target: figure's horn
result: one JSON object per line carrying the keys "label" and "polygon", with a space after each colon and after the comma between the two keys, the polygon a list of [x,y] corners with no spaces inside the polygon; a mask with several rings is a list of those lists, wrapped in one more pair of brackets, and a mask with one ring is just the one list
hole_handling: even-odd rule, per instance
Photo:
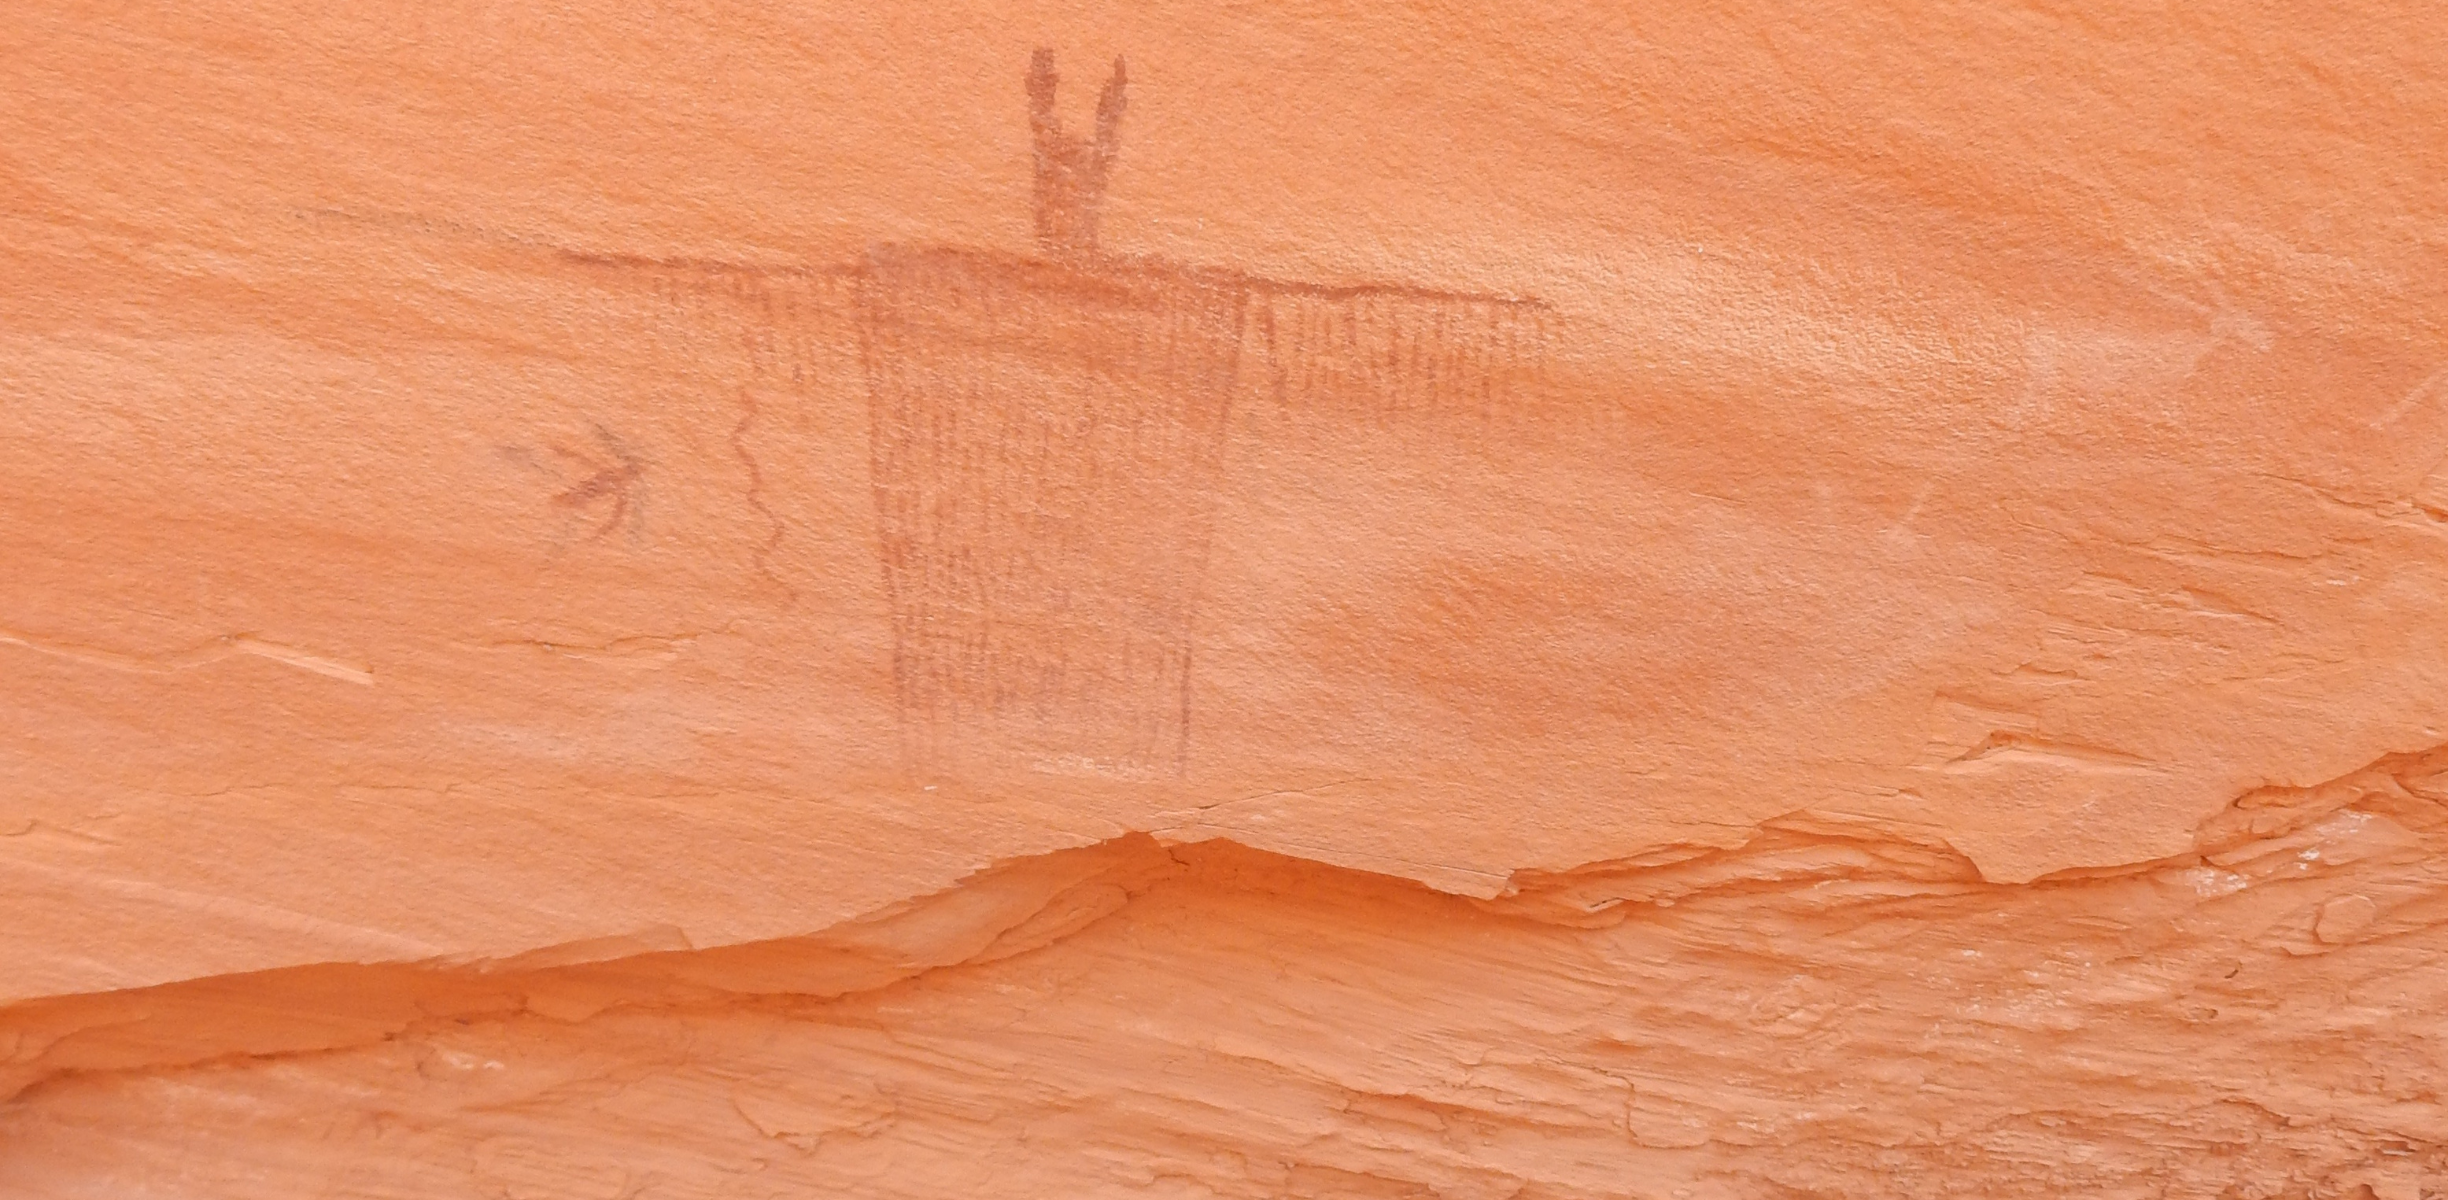
{"label": "figure's horn", "polygon": [[1055,106],[1059,80],[1052,49],[1040,47],[1034,51],[1026,81],[1032,132],[1040,143],[1060,133],[1060,122]]}
{"label": "figure's horn", "polygon": [[1039,48],[1033,54],[1027,80],[1035,165],[1034,216],[1037,240],[1046,251],[1062,257],[1095,255],[1097,217],[1112,162],[1119,148],[1119,123],[1125,110],[1126,68],[1122,58],[1115,58],[1112,74],[1099,97],[1092,139],[1085,142],[1064,132],[1056,106],[1059,79],[1051,49]]}
{"label": "figure's horn", "polygon": [[1118,55],[1113,62],[1112,73],[1100,96],[1096,113],[1095,150],[1101,167],[1113,157],[1119,147],[1119,126],[1126,107],[1126,68],[1124,59]]}

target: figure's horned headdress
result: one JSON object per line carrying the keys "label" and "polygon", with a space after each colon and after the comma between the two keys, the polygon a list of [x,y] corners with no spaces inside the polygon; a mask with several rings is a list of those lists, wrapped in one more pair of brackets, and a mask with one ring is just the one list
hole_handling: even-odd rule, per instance
{"label": "figure's horned headdress", "polygon": [[1058,79],[1051,49],[1035,50],[1027,79],[1034,158],[1034,225],[1039,246],[1051,256],[1070,258],[1096,255],[1097,218],[1112,163],[1118,150],[1119,124],[1125,108],[1125,65],[1118,56],[1097,104],[1093,139],[1085,142],[1064,132],[1055,108]]}

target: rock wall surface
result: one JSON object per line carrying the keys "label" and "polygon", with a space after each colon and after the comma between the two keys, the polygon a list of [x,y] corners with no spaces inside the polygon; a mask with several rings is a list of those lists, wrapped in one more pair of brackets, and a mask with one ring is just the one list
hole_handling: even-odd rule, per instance
{"label": "rock wall surface", "polygon": [[2448,1174],[2448,1048],[2438,1019],[2448,995],[2448,751],[2392,758],[2325,786],[2253,792],[2203,826],[2185,856],[2022,884],[1987,883],[1959,852],[1806,810],[1770,822],[1744,844],[1519,877],[1501,898],[1478,900],[1216,841],[1167,849],[1144,835],[1006,864],[949,889],[808,937],[707,950],[604,943],[522,961],[453,966],[322,965],[21,1005],[0,1015],[14,1050],[0,1084],[0,1184],[24,1196],[709,1197],[1047,1195],[1593,1197],[1942,1196],[2429,1196]]}
{"label": "rock wall surface", "polygon": [[2413,5],[2100,11],[2043,3],[1223,7],[1032,0],[852,8],[712,0],[656,5],[25,0],[0,21],[0,1062],[0,1191],[39,1197],[1065,1195],[1772,1197],[1959,1194],[2417,1198],[2448,1193],[2443,862],[2448,808],[2448,35]]}

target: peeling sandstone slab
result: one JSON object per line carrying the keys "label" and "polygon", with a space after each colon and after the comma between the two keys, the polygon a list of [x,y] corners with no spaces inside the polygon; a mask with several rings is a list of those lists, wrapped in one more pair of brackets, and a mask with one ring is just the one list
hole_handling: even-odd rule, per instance
{"label": "peeling sandstone slab", "polygon": [[718,950],[573,948],[570,962],[309,967],[21,1006],[0,1016],[13,1052],[0,1083],[0,1184],[24,1197],[283,1194],[337,1187],[352,1196],[938,1196],[951,1189],[1031,1195],[1694,1196],[2419,1196],[2448,1184],[2443,916],[2448,906],[2448,754],[2395,758],[2315,789],[2255,792],[2205,824],[2180,858],[2024,884],[1984,883],[1963,856],[1819,814],[1794,813],[1739,848],[1526,879],[1488,902],[1219,842],[1167,850],[1143,836],[1004,865],[947,891],[811,937]]}

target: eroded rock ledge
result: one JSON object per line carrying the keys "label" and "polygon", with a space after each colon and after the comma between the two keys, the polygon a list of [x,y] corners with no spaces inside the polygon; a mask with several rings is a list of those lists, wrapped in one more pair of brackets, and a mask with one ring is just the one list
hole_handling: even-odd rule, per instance
{"label": "eroded rock ledge", "polygon": [[1166,847],[1143,835],[1001,865],[952,888],[804,938],[694,951],[655,931],[498,962],[313,966],[22,1004],[0,1013],[0,1190],[12,1196],[693,1197],[1040,1195],[1575,1197],[1954,1196],[2427,1197],[2448,1184],[2448,1054],[2439,1017],[2448,1004],[2448,748],[2388,758],[2324,786],[2252,791],[2200,828],[2192,854],[2137,866],[1997,885],[1941,842],[1803,811],[1767,825],[1744,845],[1517,878],[1509,895],[1484,901],[1217,841]]}

